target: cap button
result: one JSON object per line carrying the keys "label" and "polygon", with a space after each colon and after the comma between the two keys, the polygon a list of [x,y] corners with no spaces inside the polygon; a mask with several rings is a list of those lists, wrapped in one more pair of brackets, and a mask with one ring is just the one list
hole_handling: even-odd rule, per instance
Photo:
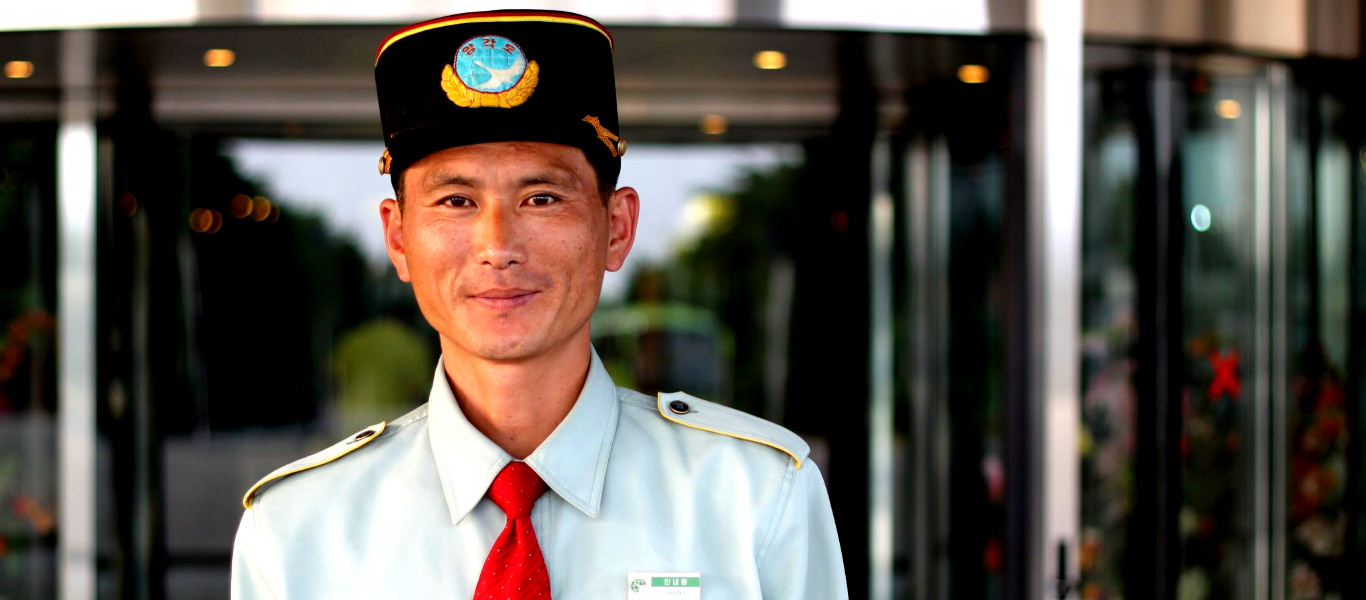
{"label": "cap button", "polygon": [[379,174],[382,175],[389,174],[392,161],[392,159],[387,147],[379,160],[378,166]]}
{"label": "cap button", "polygon": [[620,139],[620,138],[616,141],[617,157],[619,158],[625,154],[627,149],[627,143],[625,139]]}
{"label": "cap button", "polygon": [[687,402],[680,400],[674,400],[669,403],[669,408],[671,412],[681,415],[690,412],[690,407]]}

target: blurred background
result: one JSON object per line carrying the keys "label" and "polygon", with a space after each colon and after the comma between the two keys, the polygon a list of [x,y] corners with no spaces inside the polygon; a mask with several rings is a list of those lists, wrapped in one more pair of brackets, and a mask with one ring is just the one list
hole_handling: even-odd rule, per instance
{"label": "blurred background", "polygon": [[[1362,0],[909,0],[893,5],[867,0],[707,0],[689,3],[564,0],[527,5],[585,12],[613,29],[623,137],[631,141],[620,181],[643,195],[638,244],[622,272],[609,276],[593,326],[596,347],[617,382],[646,392],[684,390],[781,423],[807,439],[829,485],[853,598],[1339,600],[1366,597],[1366,387],[1366,118]],[[271,469],[424,402],[439,349],[406,284],[398,281],[383,251],[377,206],[392,190],[375,168],[382,149],[372,73],[374,50],[387,33],[415,20],[493,6],[486,2],[316,0],[68,0],[0,8],[0,455],[0,599],[223,599],[242,492]]]}

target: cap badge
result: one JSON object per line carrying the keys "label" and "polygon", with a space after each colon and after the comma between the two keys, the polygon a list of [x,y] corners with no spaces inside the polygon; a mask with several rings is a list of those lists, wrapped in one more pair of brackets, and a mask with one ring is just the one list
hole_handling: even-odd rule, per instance
{"label": "cap badge", "polygon": [[484,35],[471,38],[462,44],[455,54],[454,63],[444,66],[441,85],[447,96],[458,107],[490,107],[511,108],[522,104],[531,96],[538,82],[539,66],[536,61],[528,60],[521,47],[506,37],[494,35]]}

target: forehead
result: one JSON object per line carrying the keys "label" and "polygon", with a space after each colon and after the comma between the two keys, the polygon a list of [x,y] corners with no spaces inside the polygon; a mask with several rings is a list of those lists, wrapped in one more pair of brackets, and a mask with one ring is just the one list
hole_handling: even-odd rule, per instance
{"label": "forehead", "polygon": [[444,184],[455,178],[469,182],[491,184],[506,178],[518,179],[531,175],[541,178],[551,177],[560,185],[592,187],[596,175],[581,149],[570,146],[541,142],[495,142],[459,146],[437,151],[422,158],[409,167],[404,179],[425,187]]}

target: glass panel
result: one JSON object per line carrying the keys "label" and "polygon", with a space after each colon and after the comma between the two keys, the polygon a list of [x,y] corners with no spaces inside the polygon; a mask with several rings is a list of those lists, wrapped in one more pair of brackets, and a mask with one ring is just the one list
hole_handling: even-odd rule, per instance
{"label": "glass panel", "polygon": [[1005,269],[1005,163],[1003,153],[993,152],[982,155],[955,156],[950,172],[949,217],[949,278],[948,371],[949,478],[950,492],[948,557],[951,562],[949,597],[998,599],[1006,597],[1007,455],[1008,422],[1006,408],[1006,300],[1009,294]]}
{"label": "glass panel", "polygon": [[1134,500],[1137,393],[1134,383],[1138,349],[1138,284],[1135,269],[1135,210],[1140,152],[1135,123],[1146,117],[1132,99],[1149,94],[1149,79],[1129,68],[1111,69],[1104,63],[1109,49],[1092,49],[1087,52],[1097,64],[1089,70],[1085,88],[1085,132],[1082,266],[1082,366],[1081,490],[1080,595],[1087,600],[1124,597],[1129,524]]}
{"label": "glass panel", "polygon": [[57,394],[55,340],[56,272],[56,127],[48,124],[4,123],[0,130],[0,256],[4,266],[0,270],[0,597],[11,599],[43,599],[56,597],[57,533]]}
{"label": "glass panel", "polygon": [[1224,67],[1212,61],[1210,67],[1186,71],[1180,81],[1185,108],[1185,131],[1178,143],[1182,213],[1188,215],[1182,255],[1184,380],[1180,442],[1183,488],[1179,524],[1183,565],[1176,591],[1179,598],[1252,598],[1253,507],[1255,502],[1253,428],[1255,390],[1253,372],[1256,356],[1257,250],[1270,241],[1256,238],[1255,76],[1251,69],[1237,63]]}
{"label": "glass panel", "polygon": [[[1351,246],[1353,286],[1351,290],[1351,329],[1353,344],[1349,352],[1348,387],[1348,406],[1349,422],[1356,432],[1366,431],[1366,348],[1362,340],[1366,340],[1366,134],[1358,129],[1353,136],[1355,154],[1358,158],[1358,166],[1354,167],[1354,198],[1352,202],[1352,239]],[[1350,489],[1349,496],[1350,525],[1348,529],[1348,561],[1358,559],[1366,549],[1366,443],[1358,433],[1349,440]],[[1344,586],[1350,597],[1366,594],[1366,569],[1355,569],[1347,576]],[[1347,106],[1363,106],[1357,91],[1348,97],[1357,99]]]}
{"label": "glass panel", "polygon": [[[307,273],[309,282],[301,292],[310,296],[309,309],[323,322],[310,325],[307,337],[320,347],[313,351],[322,359],[313,369],[331,376],[319,383],[315,394],[323,399],[318,418],[322,426],[321,436],[330,440],[403,413],[426,400],[438,351],[435,333],[422,321],[407,285],[397,281],[384,246],[378,207],[381,200],[394,196],[389,179],[363,169],[337,170],[336,164],[364,165],[384,151],[379,142],[239,139],[224,143],[224,154],[248,180],[260,182],[281,212],[307,224],[308,263],[285,271],[292,277]],[[245,198],[234,196],[227,209],[235,211],[234,201],[245,205],[240,212],[251,214],[238,221],[256,220],[262,213],[259,197],[254,208]],[[255,284],[278,290],[277,284],[259,280]],[[278,208],[271,208],[268,223]]]}
{"label": "glass panel", "polygon": [[1357,583],[1351,581],[1355,565],[1348,552],[1349,483],[1360,476],[1348,454],[1350,438],[1356,428],[1350,417],[1347,367],[1353,344],[1350,305],[1351,299],[1353,171],[1361,168],[1347,139],[1350,134],[1347,106],[1333,95],[1305,92],[1298,97],[1293,143],[1293,181],[1297,183],[1290,198],[1289,271],[1290,328],[1288,346],[1289,372],[1286,473],[1286,590],[1289,600],[1350,597]]}
{"label": "glass panel", "polygon": [[[1084,231],[1084,401],[1082,448],[1082,598],[1142,596],[1153,570],[1178,569],[1177,598],[1253,598],[1255,577],[1276,580],[1287,599],[1356,598],[1363,582],[1351,565],[1361,548],[1359,451],[1352,433],[1361,426],[1358,395],[1362,302],[1351,278],[1363,263],[1359,238],[1363,163],[1359,120],[1351,112],[1353,91],[1339,82],[1333,67],[1310,63],[1299,70],[1286,114],[1269,114],[1271,125],[1285,122],[1290,135],[1285,148],[1268,148],[1287,164],[1284,181],[1270,181],[1287,193],[1286,224],[1272,223],[1271,236],[1287,233],[1285,254],[1256,232],[1257,210],[1274,211],[1275,194],[1258,198],[1255,148],[1256,87],[1274,82],[1256,61],[1088,46]],[[1166,342],[1166,326],[1142,306],[1164,304],[1160,264],[1151,280],[1147,251],[1162,239],[1179,251],[1179,310],[1172,317],[1181,338]],[[1153,413],[1165,390],[1147,402],[1145,369],[1165,343],[1176,349],[1180,412],[1165,416]],[[1154,220],[1147,200],[1165,197],[1158,184],[1165,133],[1175,134],[1173,173],[1181,212],[1162,224]],[[1155,483],[1179,483],[1178,514],[1170,523],[1162,515],[1163,490],[1147,490],[1144,475],[1161,469],[1166,451],[1177,453],[1180,474],[1158,473]],[[1255,573],[1254,545],[1284,532],[1283,547],[1272,549],[1269,572]],[[1266,357],[1267,372],[1256,373],[1259,331],[1285,353]],[[1255,421],[1266,417],[1273,432],[1267,445],[1254,447]],[[1259,315],[1258,301],[1273,298],[1279,284],[1286,286],[1285,303]],[[1258,508],[1276,508],[1285,503],[1284,522],[1257,521]],[[1282,372],[1290,375],[1283,389],[1256,389]],[[1277,311],[1284,311],[1288,339],[1276,340]],[[1277,457],[1265,473],[1253,467],[1256,456]],[[1175,93],[1163,99],[1168,66],[1171,62]],[[1171,557],[1164,538],[1169,532],[1179,537]],[[1155,435],[1159,446],[1145,453],[1143,441]],[[1277,267],[1258,273],[1259,256]],[[1159,122],[1167,104],[1175,108],[1169,122]],[[1258,486],[1283,475],[1284,487]],[[1174,425],[1180,437],[1162,441]],[[1284,272],[1288,280],[1275,282],[1270,275]],[[1276,407],[1256,403],[1270,397]]]}
{"label": "glass panel", "polygon": [[[117,193],[106,231],[111,251],[101,264],[109,344],[102,359],[109,376],[101,416],[104,491],[99,498],[102,521],[103,587],[118,597],[227,597],[227,567],[243,492],[264,473],[329,445],[361,427],[401,415],[426,400],[437,353],[434,335],[421,319],[410,291],[394,277],[380,235],[378,203],[393,193],[387,179],[368,169],[338,169],[336,165],[372,165],[383,149],[378,142],[267,140],[143,132],[158,143],[128,158],[138,145],[112,129],[117,143],[114,162],[136,162],[111,183]],[[144,164],[157,164],[157,177],[140,172]],[[151,515],[141,507],[150,501],[159,509]]]}
{"label": "glass panel", "polygon": [[748,145],[633,145],[619,180],[621,185],[635,187],[642,197],[641,219],[631,256],[620,272],[608,274],[593,325],[594,345],[617,383],[648,394],[679,390],[781,420],[787,341],[793,289],[792,250],[772,242],[789,237],[781,227],[792,220],[794,184],[804,152],[795,144],[752,144]]}
{"label": "glass panel", "polygon": [[58,396],[56,340],[57,279],[57,202],[58,34],[50,32],[0,32],[0,62],[5,68],[5,77],[0,79],[0,599],[35,600],[57,597],[58,491]]}
{"label": "glass panel", "polygon": [[[434,332],[422,320],[408,287],[397,280],[384,249],[378,212],[379,201],[393,194],[388,180],[367,169],[336,169],[336,165],[370,165],[383,150],[379,142],[227,139],[218,144],[219,151],[199,153],[188,167],[195,176],[182,236],[190,242],[182,261],[191,269],[198,311],[186,317],[185,340],[202,359],[195,375],[198,410],[181,412],[178,419],[164,422],[165,516],[168,596],[211,590],[224,584],[200,574],[205,558],[226,559],[240,511],[239,496],[259,476],[298,457],[308,455],[365,426],[402,415],[426,400],[438,351]],[[209,221],[195,222],[196,211],[211,211]]]}
{"label": "glass panel", "polygon": [[1030,437],[1019,417],[1018,373],[1011,372],[1012,353],[1025,346],[1013,310],[1025,293],[1013,275],[1024,263],[1009,244],[1025,231],[1016,183],[1024,179],[1010,150],[1024,126],[1011,118],[1019,108],[1011,92],[1023,86],[1012,66],[1025,47],[1001,40],[908,39],[901,46],[906,77],[905,120],[891,138],[891,191],[898,213],[894,249],[894,317],[896,328],[895,435],[897,480],[896,537],[894,546],[895,598],[1006,598],[1025,592],[1011,589],[1031,576],[1011,569],[1028,543],[1011,535],[1024,530],[1012,510],[1031,493],[1009,448]]}

